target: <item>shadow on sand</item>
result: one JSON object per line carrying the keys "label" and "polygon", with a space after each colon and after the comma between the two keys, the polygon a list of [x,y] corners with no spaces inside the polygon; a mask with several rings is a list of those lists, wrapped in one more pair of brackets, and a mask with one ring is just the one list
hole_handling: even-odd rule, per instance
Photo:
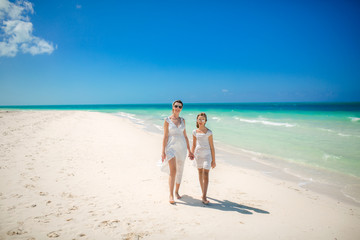
{"label": "shadow on sand", "polygon": [[269,212],[264,210],[247,206],[233,202],[226,200],[220,201],[220,200],[209,197],[208,198],[210,202],[208,205],[204,205],[201,201],[200,199],[196,199],[192,197],[187,195],[183,195],[181,199],[176,201],[176,204],[188,205],[196,207],[204,207],[225,211],[235,211],[244,214],[253,214],[253,212],[264,214],[270,214]]}

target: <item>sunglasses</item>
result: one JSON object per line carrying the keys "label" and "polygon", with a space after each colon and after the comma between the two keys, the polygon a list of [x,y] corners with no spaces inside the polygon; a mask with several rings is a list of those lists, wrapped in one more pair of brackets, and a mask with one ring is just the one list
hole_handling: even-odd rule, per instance
{"label": "sunglasses", "polygon": [[174,108],[177,108],[182,109],[182,106],[180,105],[174,105]]}

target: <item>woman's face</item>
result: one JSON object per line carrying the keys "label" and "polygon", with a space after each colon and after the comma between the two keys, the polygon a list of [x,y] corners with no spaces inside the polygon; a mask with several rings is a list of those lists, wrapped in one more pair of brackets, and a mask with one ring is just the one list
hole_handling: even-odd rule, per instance
{"label": "woman's face", "polygon": [[173,109],[174,113],[180,113],[182,109],[182,107],[183,107],[181,103],[177,102],[173,105]]}
{"label": "woman's face", "polygon": [[203,116],[199,116],[197,120],[197,122],[199,125],[200,126],[207,124],[206,123],[206,118]]}

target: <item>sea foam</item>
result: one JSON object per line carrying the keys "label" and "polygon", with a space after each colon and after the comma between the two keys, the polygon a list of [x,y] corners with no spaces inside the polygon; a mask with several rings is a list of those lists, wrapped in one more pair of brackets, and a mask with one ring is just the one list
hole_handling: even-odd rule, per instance
{"label": "sea foam", "polygon": [[143,125],[144,125],[144,121],[139,119],[135,117],[137,115],[133,114],[124,112],[119,112],[115,114],[115,115],[127,118],[133,121],[138,124]]}
{"label": "sea foam", "polygon": [[322,159],[326,161],[331,160],[338,160],[342,157],[333,155],[325,153],[324,153],[322,157]]}
{"label": "sea foam", "polygon": [[212,119],[218,122],[222,119],[218,117],[212,117]]}
{"label": "sea foam", "polygon": [[162,131],[163,131],[163,127],[159,125],[155,124],[153,124],[153,126]]}
{"label": "sea foam", "polygon": [[293,127],[297,126],[295,124],[283,123],[269,121],[265,120],[253,119],[245,119],[236,117],[234,118],[242,122],[251,123],[259,123],[264,125],[277,126]]}
{"label": "sea foam", "polygon": [[352,122],[358,122],[360,119],[360,118],[356,117],[348,117],[350,118]]}

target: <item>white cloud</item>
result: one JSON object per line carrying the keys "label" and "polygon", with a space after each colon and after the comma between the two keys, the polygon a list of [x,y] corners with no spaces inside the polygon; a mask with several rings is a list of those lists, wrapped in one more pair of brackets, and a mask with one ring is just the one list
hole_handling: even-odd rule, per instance
{"label": "white cloud", "polygon": [[222,89],[222,92],[225,93],[229,92],[229,90],[227,89]]}
{"label": "white cloud", "polygon": [[82,5],[78,4],[76,6],[77,9],[81,9],[82,7]]}
{"label": "white cloud", "polygon": [[46,53],[50,54],[54,51],[54,47],[52,43],[50,43],[45,40],[35,36],[32,34],[33,30],[33,25],[30,20],[28,13],[34,14],[33,4],[25,0],[20,0],[13,3],[8,0],[0,0],[0,57],[5,56],[14,57],[20,51],[24,53],[29,53],[33,55]]}

